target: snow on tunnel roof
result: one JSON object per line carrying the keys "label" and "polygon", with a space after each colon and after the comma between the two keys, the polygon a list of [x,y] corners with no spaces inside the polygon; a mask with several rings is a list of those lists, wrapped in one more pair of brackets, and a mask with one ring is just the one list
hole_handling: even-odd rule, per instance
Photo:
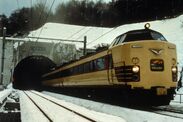
{"label": "snow on tunnel roof", "polygon": [[[95,40],[106,33],[110,31],[110,30],[114,28],[95,27],[87,26],[70,25],[66,24],[52,23],[47,23],[37,30],[33,31],[28,35],[30,36],[37,37],[52,38],[65,40],[69,40],[84,41],[84,36],[87,36],[87,43],[91,43],[90,42]],[[75,43],[77,48],[83,48],[83,44],[81,43]],[[36,41],[49,41],[47,40],[40,39]],[[89,48],[93,48],[92,46],[88,45],[87,47]],[[35,38],[34,40],[36,40]],[[67,41],[66,43],[68,43]]]}

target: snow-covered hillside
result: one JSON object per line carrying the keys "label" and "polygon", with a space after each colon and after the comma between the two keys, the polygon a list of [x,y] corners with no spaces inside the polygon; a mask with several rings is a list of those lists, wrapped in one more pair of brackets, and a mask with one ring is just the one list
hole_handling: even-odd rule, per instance
{"label": "snow-covered hillside", "polygon": [[[31,32],[29,36],[52,38],[57,38],[65,40],[83,40],[84,36],[87,36],[87,46],[88,48],[92,48],[98,44],[103,43],[111,43],[115,37],[121,34],[131,30],[138,29],[143,29],[146,22],[142,22],[144,23],[137,23],[124,25],[114,28],[106,28],[98,27],[82,26],[72,25],[53,23],[47,23],[41,28],[32,32]],[[150,28],[155,30],[158,31],[163,34],[168,41],[176,44],[177,48],[178,56],[179,67],[183,67],[183,32],[183,15],[180,16],[176,18],[164,20],[158,21],[160,20],[154,21],[150,21],[151,26]],[[77,47],[78,48],[83,47],[83,43],[75,43]],[[44,40],[37,40],[40,41],[46,41]]]}

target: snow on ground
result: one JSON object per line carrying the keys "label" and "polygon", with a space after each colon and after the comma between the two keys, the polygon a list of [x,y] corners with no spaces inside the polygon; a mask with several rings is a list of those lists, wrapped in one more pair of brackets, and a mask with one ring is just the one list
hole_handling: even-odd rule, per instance
{"label": "snow on ground", "polygon": [[183,105],[183,87],[182,87],[177,91],[176,92],[176,96],[175,94],[174,100],[178,102],[179,103],[181,101]]}
{"label": "snow on ground", "polygon": [[6,89],[2,91],[0,91],[0,104],[2,104],[5,99],[12,91],[12,89]]}
{"label": "snow on ground", "polygon": [[44,116],[39,110],[29,99],[23,92],[19,92],[20,101],[21,117],[22,122],[49,122],[49,120],[47,120]]}
{"label": "snow on ground", "polygon": [[[107,113],[105,114],[110,114],[112,115],[121,117],[125,119],[126,121],[131,122],[182,122],[182,119],[175,118],[166,116],[153,113],[141,111],[117,106],[101,103],[88,100],[86,100],[79,98],[72,97],[64,95],[53,93],[48,92],[44,91],[43,93],[54,97],[60,99],[70,102],[71,102],[78,105],[85,107],[88,109],[94,110],[100,112]],[[183,104],[178,104],[182,106],[183,106]]]}
{"label": "snow on ground", "polygon": [[[183,94],[183,87],[182,87],[176,92],[179,94]],[[183,98],[182,99],[183,101]]]}
{"label": "snow on ground", "polygon": [[[88,120],[82,117],[75,114],[74,112],[66,110],[65,108],[59,107],[55,104],[36,95],[27,91],[26,93],[31,97],[34,101],[50,118],[52,120],[55,122],[57,121],[60,122],[88,122]],[[51,100],[76,112],[80,113],[80,114],[97,121],[98,122],[125,122],[125,120],[124,119],[119,117],[106,114],[98,112],[93,111],[68,102],[51,97],[47,95],[44,95],[40,93],[36,92],[36,94],[38,94]],[[47,121],[36,107],[28,99],[23,92],[20,92],[21,106],[21,119],[23,122],[32,121]],[[35,119],[39,118],[38,119],[38,120]],[[40,114],[40,118],[39,116]]]}

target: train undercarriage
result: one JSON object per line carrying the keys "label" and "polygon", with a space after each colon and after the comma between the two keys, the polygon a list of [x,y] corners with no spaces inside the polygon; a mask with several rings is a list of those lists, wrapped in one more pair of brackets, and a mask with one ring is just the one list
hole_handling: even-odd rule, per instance
{"label": "train undercarriage", "polygon": [[168,105],[173,98],[173,96],[175,92],[175,88],[170,88],[172,89],[167,90],[167,95],[159,95],[159,97],[156,93],[156,89],[154,88],[150,90],[149,90],[138,89],[132,90],[127,87],[118,87],[120,86],[114,87],[110,87],[106,86],[104,87],[46,87],[42,88],[45,90],[45,89],[52,92],[55,92],[68,95],[71,96],[78,97],[91,100],[107,103],[122,106],[153,106]]}

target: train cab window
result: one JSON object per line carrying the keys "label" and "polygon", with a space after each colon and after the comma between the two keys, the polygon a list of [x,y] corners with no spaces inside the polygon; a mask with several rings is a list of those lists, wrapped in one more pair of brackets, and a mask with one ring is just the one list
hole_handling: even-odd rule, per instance
{"label": "train cab window", "polygon": [[138,41],[147,40],[153,40],[166,41],[166,40],[161,33],[155,31],[149,30],[143,30],[139,31],[134,31],[128,32],[119,36],[114,40],[112,45],[115,46],[113,45],[117,45],[124,42]]}
{"label": "train cab window", "polygon": [[147,31],[148,32],[144,32],[138,31],[140,32],[135,32],[127,34],[127,35],[123,42],[137,41],[144,40],[153,40],[153,38],[149,32]]}
{"label": "train cab window", "polygon": [[165,37],[161,34],[156,32],[151,32],[151,37],[152,35],[153,39],[161,41],[166,41]]}
{"label": "train cab window", "polygon": [[126,34],[122,34],[124,35],[121,35],[121,37],[119,41],[118,40],[118,44],[122,43],[126,37]]}
{"label": "train cab window", "polygon": [[126,37],[126,34],[124,34],[118,37],[114,40],[113,46],[116,45],[117,45],[123,42]]}
{"label": "train cab window", "polygon": [[154,31],[147,30],[149,31],[139,31],[131,32],[126,34],[126,38],[122,41],[125,42],[136,41],[149,40],[153,40],[166,41],[166,40],[163,36],[163,35],[158,32]]}
{"label": "train cab window", "polygon": [[118,44],[121,38],[121,36],[120,36],[116,38],[115,38],[113,46]]}

